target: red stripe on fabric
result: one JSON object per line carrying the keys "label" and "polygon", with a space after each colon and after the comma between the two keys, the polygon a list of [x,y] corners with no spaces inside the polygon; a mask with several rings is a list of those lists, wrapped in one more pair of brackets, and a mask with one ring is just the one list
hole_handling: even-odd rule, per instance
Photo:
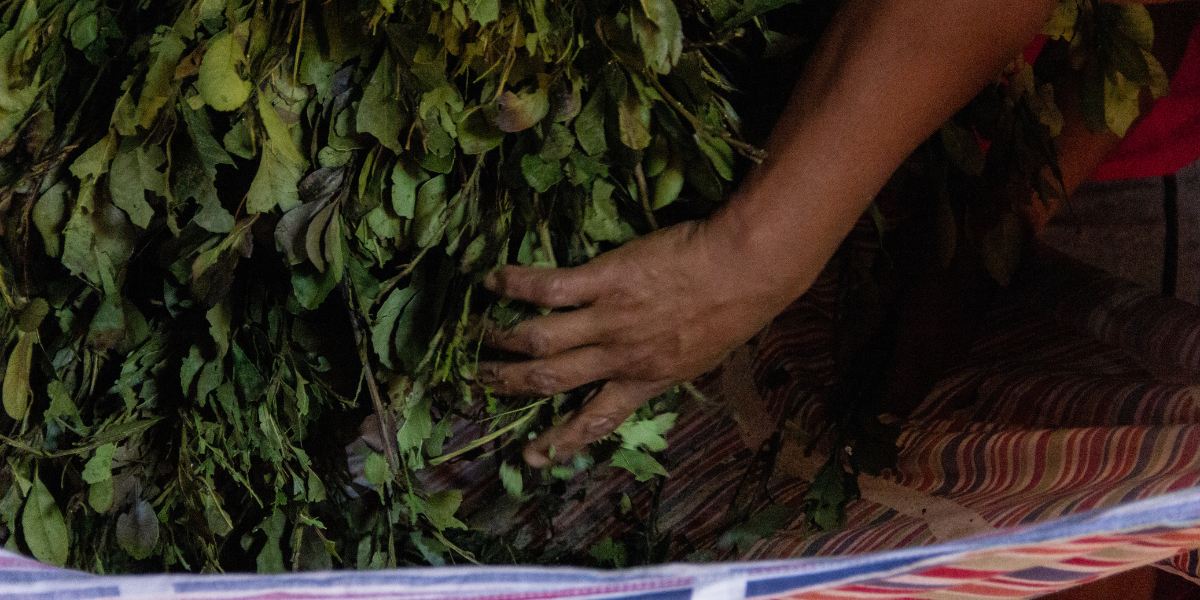
{"label": "red stripe on fabric", "polygon": [[932,577],[950,579],[958,579],[981,578],[992,576],[1006,572],[1001,570],[979,570],[947,566],[940,566],[913,573],[913,575],[927,577]]}

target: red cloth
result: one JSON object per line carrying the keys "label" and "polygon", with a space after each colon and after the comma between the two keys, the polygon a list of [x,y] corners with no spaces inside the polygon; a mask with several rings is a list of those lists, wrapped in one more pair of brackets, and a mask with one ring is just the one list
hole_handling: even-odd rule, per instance
{"label": "red cloth", "polygon": [[1093,180],[1102,180],[1156,177],[1172,174],[1200,158],[1200,24],[1192,30],[1184,57],[1171,83],[1169,95],[1158,100],[1146,117],[1131,129],[1116,150],[1111,153],[1093,175]]}

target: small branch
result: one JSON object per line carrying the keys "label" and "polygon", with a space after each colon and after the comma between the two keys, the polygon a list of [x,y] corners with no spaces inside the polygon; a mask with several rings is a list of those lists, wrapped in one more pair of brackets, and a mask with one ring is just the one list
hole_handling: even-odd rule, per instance
{"label": "small branch", "polygon": [[348,275],[343,274],[339,287],[347,308],[360,358],[366,383],[378,424],[385,457],[391,470],[395,471],[400,468],[400,462],[395,434],[386,413],[367,349],[365,345],[365,337],[362,323],[354,302],[353,293],[348,280]]}
{"label": "small branch", "polygon": [[659,228],[651,205],[646,181],[642,167],[639,162],[634,169],[634,174],[639,196],[645,216],[652,230],[656,230]]}
{"label": "small branch", "polygon": [[720,138],[744,156],[758,163],[766,159],[767,153],[763,150],[737,139],[729,132],[709,126],[689,111],[663,87],[656,77],[650,77],[649,80],[662,97],[687,119],[696,130]]}

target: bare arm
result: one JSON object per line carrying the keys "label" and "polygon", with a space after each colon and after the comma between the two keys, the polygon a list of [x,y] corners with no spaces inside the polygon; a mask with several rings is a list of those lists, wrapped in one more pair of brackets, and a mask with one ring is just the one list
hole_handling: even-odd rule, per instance
{"label": "bare arm", "polygon": [[528,362],[481,364],[480,378],[501,393],[547,395],[605,378],[608,383],[571,421],[535,440],[526,451],[526,460],[536,466],[547,464],[551,446],[564,457],[612,431],[647,398],[711,369],[733,348],[749,339],[811,284],[849,230],[898,165],[1014,57],[1045,19],[1055,0],[851,0],[840,9],[794,91],[790,104],[767,142],[768,160],[754,169],[728,203],[709,220],[680,224],[641,238],[572,270],[504,267],[485,282],[498,293],[552,307],[580,307],[576,310],[526,321],[510,332],[494,332],[493,344],[530,355]]}

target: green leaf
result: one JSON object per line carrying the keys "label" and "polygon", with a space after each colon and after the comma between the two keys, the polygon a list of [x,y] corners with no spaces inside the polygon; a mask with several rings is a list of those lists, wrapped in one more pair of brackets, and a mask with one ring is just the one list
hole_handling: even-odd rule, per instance
{"label": "green leaf", "polygon": [[535,155],[528,154],[521,157],[521,168],[523,176],[530,186],[540,193],[544,193],[564,178],[564,173],[559,160],[547,161]]}
{"label": "green leaf", "polygon": [[456,125],[458,136],[458,142],[464,153],[471,155],[481,154],[496,148],[503,142],[504,133],[489,120],[483,110],[473,110],[466,111]]}
{"label": "green leaf", "polygon": [[243,49],[235,37],[227,30],[219,33],[210,40],[207,51],[203,55],[196,86],[205,102],[217,111],[231,111],[240,107],[248,100],[252,88],[251,83],[240,76],[239,71],[246,59]]}
{"label": "green leaf", "polygon": [[499,18],[499,0],[467,0],[467,8],[469,16],[475,21],[481,25],[486,25]]}
{"label": "green leaf", "polygon": [[391,483],[393,479],[393,475],[387,463],[386,459],[377,453],[372,452],[367,456],[364,467],[364,474],[368,482],[380,489],[386,484]]}
{"label": "green leaf", "polygon": [[1014,214],[1010,212],[1004,214],[999,224],[985,235],[982,243],[983,257],[984,264],[991,276],[1003,286],[1007,286],[1011,281],[1013,275],[1016,271],[1021,254],[1023,243],[1023,234],[1019,219]]}
{"label": "green leaf", "polygon": [[643,452],[622,447],[615,452],[611,461],[612,466],[623,468],[634,474],[636,480],[640,482],[648,481],[657,475],[668,476],[666,469],[653,457]]}
{"label": "green leaf", "polygon": [[115,443],[108,443],[102,445],[96,449],[93,457],[88,460],[82,473],[82,477],[87,483],[92,484],[111,479],[112,475],[111,470],[111,462],[116,449]]}
{"label": "green leaf", "polygon": [[629,240],[633,235],[632,230],[627,230],[620,218],[616,204],[611,195],[615,188],[612,184],[602,180],[598,180],[594,183],[591,203],[586,206],[584,217],[583,230],[593,241],[610,241],[619,243]]}
{"label": "green leaf", "polygon": [[3,382],[3,403],[7,414],[15,420],[20,421],[24,418],[28,410],[31,399],[31,391],[29,382],[33,353],[33,344],[38,334],[20,332],[18,336],[18,341],[8,358],[5,375]]}
{"label": "green leaf", "polygon": [[43,321],[49,312],[50,308],[49,304],[44,298],[33,298],[26,305],[17,315],[16,322],[17,328],[24,333],[30,333],[37,331]]}
{"label": "green leaf", "polygon": [[502,462],[500,466],[499,473],[502,484],[507,493],[513,497],[520,498],[523,492],[523,478],[520,470],[509,466],[507,462]]}
{"label": "green leaf", "polygon": [[593,156],[607,152],[607,142],[604,124],[604,94],[598,91],[594,93],[574,121],[574,130],[580,146],[588,154]]}
{"label": "green leaf", "polygon": [[672,0],[641,0],[640,4],[644,12],[633,11],[631,23],[634,39],[641,49],[647,65],[654,71],[661,74],[667,74],[678,61],[683,47],[683,35],[680,17]]}
{"label": "green leaf", "polygon": [[446,490],[429,495],[421,504],[422,512],[434,526],[440,531],[448,529],[467,529],[466,525],[454,516],[462,501],[462,490]]}
{"label": "green leaf", "polygon": [[756,514],[744,523],[738,525],[723,533],[718,543],[719,547],[726,548],[734,545],[738,546],[738,552],[743,554],[751,550],[752,546],[761,539],[768,538],[785,527],[792,518],[791,511],[788,507],[776,504],[772,505]]}
{"label": "green leaf", "polygon": [[404,421],[397,434],[397,441],[398,447],[401,452],[413,451],[421,446],[425,439],[431,435],[433,426],[430,411],[431,402],[428,396],[423,395],[418,399],[409,401],[404,410]]}
{"label": "green leaf", "polygon": [[33,208],[32,215],[33,222],[42,238],[46,254],[51,257],[57,258],[61,254],[63,221],[67,214],[67,195],[69,188],[66,181],[60,181],[40,196]]}
{"label": "green leaf", "polygon": [[416,289],[409,287],[393,290],[378,311],[375,322],[371,329],[372,345],[382,365],[394,370],[396,366],[394,362],[394,334],[397,323],[404,309],[416,294]]}
{"label": "green leaf", "polygon": [[940,131],[941,140],[948,157],[953,165],[969,175],[979,176],[983,174],[985,159],[984,155],[973,133],[960,125],[950,121],[943,125]]}
{"label": "green leaf", "polygon": [[696,132],[693,137],[699,148],[710,161],[717,174],[722,178],[728,181],[733,180],[733,152],[731,147],[723,140],[703,132]]}
{"label": "green leaf", "polygon": [[127,137],[122,140],[116,155],[111,164],[111,170],[108,180],[113,203],[127,213],[134,224],[144,229],[148,227],[155,211],[145,199],[145,192],[150,191],[160,196],[168,196],[167,175],[157,170],[166,163],[166,155],[157,144],[144,149],[136,138]]}
{"label": "green leaf", "polygon": [[722,25],[726,29],[737,26],[760,16],[768,12],[797,1],[798,0],[746,0],[741,9],[733,18]]}
{"label": "green leaf", "polygon": [[72,45],[78,50],[83,50],[93,43],[97,39],[99,32],[99,16],[93,13],[84,15],[71,24],[69,34]]}
{"label": "green leaf", "polygon": [[806,518],[821,529],[826,531],[838,528],[844,524],[846,515],[845,508],[848,502],[858,495],[855,475],[846,472],[841,463],[839,457],[835,455],[828,460],[817,473],[804,498]]}
{"label": "green leaf", "polygon": [[32,488],[21,517],[23,532],[26,544],[35,558],[44,563],[61,567],[65,566],[69,555],[69,536],[63,516],[52,495],[40,478],[34,476]]}
{"label": "green leaf", "polygon": [[286,570],[283,561],[283,554],[280,544],[287,521],[285,515],[276,507],[272,513],[257,527],[267,534],[267,540],[256,560],[258,573],[280,573]]}
{"label": "green leaf", "polygon": [[538,156],[545,161],[558,161],[568,157],[573,149],[575,142],[575,137],[566,126],[555,122],[548,128]]}
{"label": "green leaf", "polygon": [[632,450],[637,450],[641,448],[654,452],[663,450],[668,446],[663,435],[674,426],[677,413],[664,413],[647,420],[638,420],[636,413],[628,418],[613,432],[621,438],[622,447]]}
{"label": "green leaf", "polygon": [[357,131],[374,136],[380,144],[396,153],[400,153],[403,149],[400,140],[400,134],[408,122],[407,116],[401,111],[401,100],[394,95],[398,88],[396,66],[389,51],[384,51],[363,93],[355,118],[355,127]]}
{"label": "green leaf", "polygon": [[113,506],[114,492],[114,481],[110,478],[90,484],[88,491],[88,503],[90,507],[98,513],[105,513]]}
{"label": "green leaf", "polygon": [[399,217],[412,219],[415,215],[418,186],[429,178],[428,174],[406,157],[402,156],[396,162],[391,174],[392,187],[391,192],[393,209]]}
{"label": "green leaf", "polygon": [[422,184],[418,191],[410,233],[415,233],[415,240],[417,245],[422,248],[434,246],[440,241],[443,235],[443,226],[447,217],[446,182],[445,176],[439,175]]}
{"label": "green leaf", "polygon": [[627,564],[627,552],[624,544],[619,542],[614,542],[611,537],[606,537],[601,541],[592,546],[589,551],[589,555],[598,562],[602,564],[608,564],[615,568],[624,568]]}

